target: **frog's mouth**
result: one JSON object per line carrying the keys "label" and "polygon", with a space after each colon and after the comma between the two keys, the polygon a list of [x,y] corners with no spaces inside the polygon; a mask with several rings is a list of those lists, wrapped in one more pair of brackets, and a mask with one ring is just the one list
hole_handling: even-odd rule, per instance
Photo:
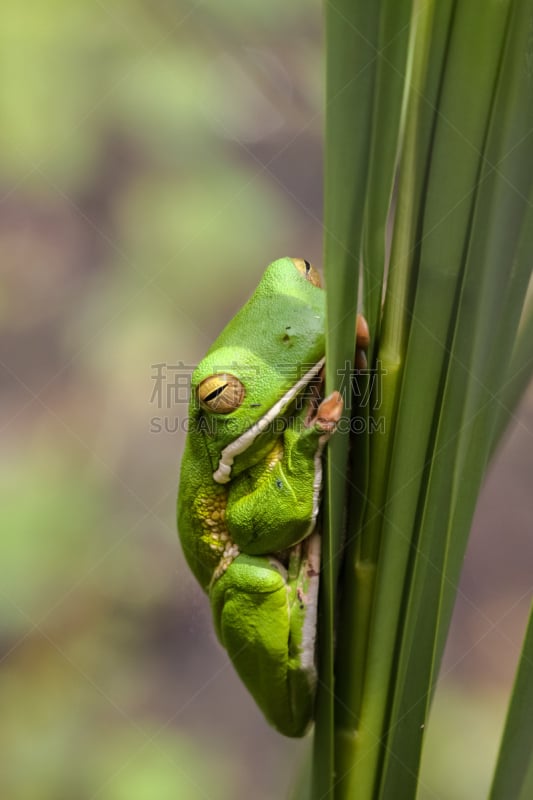
{"label": "frog's mouth", "polygon": [[236,457],[246,451],[277,417],[281,415],[300,392],[318,376],[325,362],[324,356],[306,373],[258,420],[247,430],[222,450],[217,468],[212,477],[216,483],[224,484],[230,481],[233,463]]}

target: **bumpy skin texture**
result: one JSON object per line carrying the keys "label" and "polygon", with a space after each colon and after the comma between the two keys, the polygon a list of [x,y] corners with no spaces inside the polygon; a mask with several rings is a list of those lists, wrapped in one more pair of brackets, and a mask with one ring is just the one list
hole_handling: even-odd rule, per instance
{"label": "bumpy skin texture", "polygon": [[[318,504],[320,453],[330,432],[317,417],[317,404],[297,397],[277,417],[287,424],[286,430],[269,428],[247,442],[247,448],[231,460],[225,484],[214,481],[224,449],[252,428],[324,355],[324,292],[298,271],[290,258],[271,263],[253,296],[219,336],[193,374],[188,437],[182,461],[178,507],[178,524],[183,551],[192,570],[211,600],[216,631],[242,679],[269,721],[281,732],[290,736],[302,736],[312,719],[316,676],[313,657],[319,561],[319,536],[313,532]],[[235,376],[245,389],[241,404],[229,413],[217,413],[198,403],[199,385],[210,376],[225,373]]]}

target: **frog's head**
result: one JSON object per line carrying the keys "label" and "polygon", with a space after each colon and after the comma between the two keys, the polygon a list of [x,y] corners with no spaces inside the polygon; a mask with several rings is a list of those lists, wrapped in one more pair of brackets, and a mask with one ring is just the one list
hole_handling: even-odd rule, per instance
{"label": "frog's head", "polygon": [[265,272],[254,294],[219,336],[193,374],[190,422],[200,432],[211,462],[215,481],[225,483],[252,464],[258,462],[281,434],[281,417],[295,405],[306,388],[317,376],[324,362],[324,331],[325,299],[318,274],[308,262],[301,259],[282,258],[272,263]]}

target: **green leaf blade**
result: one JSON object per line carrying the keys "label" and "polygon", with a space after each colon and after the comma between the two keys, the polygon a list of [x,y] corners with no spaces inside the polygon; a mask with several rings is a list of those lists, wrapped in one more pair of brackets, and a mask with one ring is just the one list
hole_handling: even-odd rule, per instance
{"label": "green leaf blade", "polygon": [[532,607],[516,676],[490,795],[490,800],[507,800],[512,797],[525,800],[533,795],[533,727],[531,723],[533,715],[533,608]]}

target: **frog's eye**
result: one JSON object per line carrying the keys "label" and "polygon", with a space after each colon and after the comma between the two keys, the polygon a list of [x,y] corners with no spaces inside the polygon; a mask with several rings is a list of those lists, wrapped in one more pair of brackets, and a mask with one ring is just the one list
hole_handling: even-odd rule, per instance
{"label": "frog's eye", "polygon": [[321,283],[320,276],[316,269],[306,260],[298,258],[291,258],[292,261],[300,273],[310,282],[315,286],[321,287]]}
{"label": "frog's eye", "polygon": [[223,414],[227,414],[235,410],[241,405],[244,398],[245,392],[243,384],[233,375],[226,373],[221,373],[210,376],[204,379],[200,384],[198,388],[198,396],[201,406],[208,411]]}

